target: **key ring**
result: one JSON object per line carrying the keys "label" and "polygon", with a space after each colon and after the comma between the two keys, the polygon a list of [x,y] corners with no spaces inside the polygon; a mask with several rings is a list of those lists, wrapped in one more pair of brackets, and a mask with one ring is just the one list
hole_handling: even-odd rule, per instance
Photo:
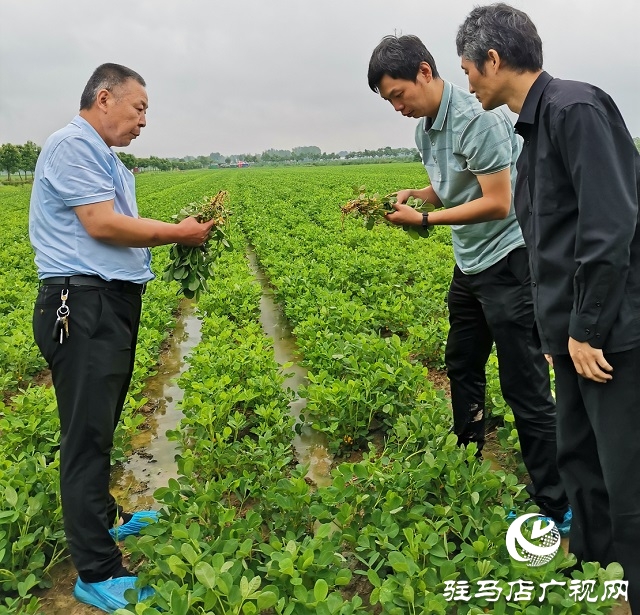
{"label": "key ring", "polygon": [[69,316],[70,310],[68,306],[63,304],[58,308],[56,313],[58,318],[62,319]]}

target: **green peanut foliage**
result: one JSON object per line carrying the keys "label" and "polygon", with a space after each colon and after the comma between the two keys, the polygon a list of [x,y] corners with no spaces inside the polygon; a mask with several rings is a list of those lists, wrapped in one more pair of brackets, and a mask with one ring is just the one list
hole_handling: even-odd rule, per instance
{"label": "green peanut foliage", "polygon": [[221,190],[213,197],[204,196],[200,202],[191,203],[177,214],[173,216],[174,220],[179,221],[192,215],[200,222],[214,221],[210,238],[206,243],[198,247],[191,247],[178,244],[174,244],[170,250],[170,261],[163,273],[162,279],[168,282],[176,280],[180,285],[180,291],[185,297],[199,299],[202,292],[208,292],[207,280],[214,276],[213,265],[223,250],[233,250],[232,246],[228,240],[224,227],[228,225],[229,217],[231,213],[226,206],[229,196],[227,191]]}

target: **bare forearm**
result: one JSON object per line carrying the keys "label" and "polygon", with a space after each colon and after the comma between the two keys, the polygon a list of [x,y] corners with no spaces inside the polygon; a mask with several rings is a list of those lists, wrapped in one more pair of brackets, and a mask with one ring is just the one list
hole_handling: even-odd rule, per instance
{"label": "bare forearm", "polygon": [[114,212],[112,200],[103,202],[76,207],[75,212],[86,231],[94,239],[109,244],[130,247],[152,247],[172,243],[179,243],[184,245],[195,246],[201,245],[208,238],[213,222],[199,223],[195,218],[189,217],[176,224],[172,224],[148,218],[135,218]]}
{"label": "bare forearm", "polygon": [[152,247],[182,241],[177,225],[147,218],[133,218],[120,214],[114,214],[93,229],[91,234],[94,239],[113,245],[132,247]]}
{"label": "bare forearm", "polygon": [[503,219],[509,214],[510,204],[507,208],[504,203],[488,197],[481,197],[481,198],[453,207],[432,212],[429,215],[429,223],[439,225],[458,225],[471,224]]}
{"label": "bare forearm", "polygon": [[438,225],[466,225],[504,219],[508,216],[511,209],[511,186],[510,169],[504,169],[492,174],[478,175],[477,179],[481,189],[482,196],[466,203],[434,212],[429,215],[429,222]]}
{"label": "bare forearm", "polygon": [[[439,209],[428,214],[428,225],[463,225],[483,222],[505,218],[509,211],[509,202],[505,208],[504,204],[497,203],[487,196],[473,201],[447,209]],[[409,206],[404,204],[395,206],[396,212],[386,215],[387,220],[395,224],[421,226],[423,222],[423,217],[421,213]]]}

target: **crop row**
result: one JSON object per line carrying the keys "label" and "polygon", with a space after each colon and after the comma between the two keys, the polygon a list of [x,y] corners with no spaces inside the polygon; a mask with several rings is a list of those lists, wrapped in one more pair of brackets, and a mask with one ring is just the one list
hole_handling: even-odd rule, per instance
{"label": "crop row", "polygon": [[[338,206],[350,196],[352,183],[384,192],[425,182],[417,164],[351,168],[229,171],[155,175],[138,179],[141,213],[166,219],[187,202],[224,188],[230,191],[237,224],[231,235],[237,251],[223,255],[210,293],[201,298],[202,340],[190,356],[190,367],[180,380],[185,418],[171,436],[180,441],[179,478],[155,492],[164,514],[138,538],[128,537],[126,545],[143,581],[153,584],[158,593],[148,604],[131,606],[119,615],[266,613],[288,614],[409,613],[497,613],[558,614],[606,612],[609,602],[575,604],[559,588],[550,588],[546,602],[478,599],[452,604],[443,596],[446,582],[493,580],[503,588],[523,577],[533,582],[562,577],[561,570],[573,562],[561,554],[537,570],[511,561],[505,548],[506,512],[526,497],[517,477],[476,461],[474,448],[460,449],[450,431],[450,411],[444,395],[430,384],[425,366],[440,366],[446,331],[445,293],[452,263],[447,231],[440,230],[427,240],[413,241],[402,230],[381,226],[369,232],[356,221],[341,223]],[[45,468],[26,469],[25,482],[41,485],[33,493],[14,479],[9,492],[4,482],[18,462],[11,460],[0,471],[0,566],[16,576],[4,589],[14,592],[7,612],[37,613],[37,603],[29,598],[29,590],[62,547],[58,505],[54,514],[35,500],[57,498],[55,405],[49,389],[31,387],[12,396],[1,420],[23,421],[0,426],[2,434],[12,432],[12,451],[31,450],[30,460],[44,456]],[[260,288],[251,276],[243,251],[250,240],[294,329],[311,380],[303,392],[308,401],[305,418],[327,434],[334,450],[348,456],[351,446],[365,450],[360,461],[336,465],[331,486],[315,489],[305,480],[306,469],[295,465],[291,445],[293,422],[286,408],[291,398],[259,322]],[[149,346],[142,339],[138,354],[146,367],[137,374],[129,405],[132,411],[143,404],[143,378],[154,370],[158,345],[172,322],[175,286],[154,282],[145,298]],[[28,561],[44,552],[28,574],[17,577],[24,566],[5,558],[19,534],[32,534],[45,527],[23,551]],[[616,573],[587,564],[575,577],[601,580]],[[16,523],[6,525],[13,534],[5,540],[3,523],[13,509],[9,499],[25,512]],[[165,265],[166,249],[155,250],[156,272]],[[381,430],[385,444],[377,447],[370,443],[372,430]],[[51,424],[32,426],[27,419],[35,414]],[[124,421],[136,425],[135,413]]]}
{"label": "crop row", "polygon": [[[0,596],[0,613],[35,613],[39,602],[29,594],[32,587],[49,585],[48,574],[52,567],[65,556],[59,492],[59,421],[52,387],[37,382],[46,381],[46,377],[31,379],[42,374],[46,364],[33,340],[31,325],[33,305],[37,292],[37,277],[28,236],[28,217],[29,187],[0,187],[0,204],[4,213],[0,228],[0,253],[4,266],[0,273],[0,286],[3,290],[0,300],[0,390],[4,394],[0,406]],[[161,283],[152,283],[146,292],[133,377],[120,425],[116,434],[112,462],[124,461],[130,448],[129,442],[132,434],[143,425],[146,416],[141,412],[147,401],[144,395],[145,380],[155,373],[162,344],[175,323],[175,312],[180,301],[175,288]],[[164,199],[153,198],[153,188],[139,200],[142,215],[153,210],[153,215],[168,219],[185,197],[185,188],[172,181],[162,187]],[[167,249],[156,249],[154,264],[155,272],[161,272],[167,258]]]}
{"label": "crop row", "polygon": [[[290,436],[270,353],[265,353],[257,323],[259,298],[241,250],[221,260],[211,293],[202,299],[203,341],[190,358],[191,367],[183,377],[185,419],[175,434],[181,438],[181,478],[155,493],[165,512],[160,522],[126,543],[135,561],[141,560],[140,577],[158,590],[149,606],[138,605],[119,612],[152,615],[168,610],[180,614],[231,613],[456,613],[507,612],[548,613],[605,613],[609,603],[577,604],[557,589],[549,592],[546,604],[480,600],[452,605],[444,598],[445,582],[492,580],[504,587],[521,577],[540,582],[574,561],[559,554],[553,562],[536,570],[512,563],[505,549],[506,512],[524,500],[523,487],[514,475],[491,471],[489,464],[476,462],[473,447],[461,451],[450,431],[450,412],[443,394],[430,384],[423,363],[438,363],[446,330],[443,300],[452,259],[445,232],[421,246],[398,230],[382,227],[369,234],[356,223],[342,226],[336,209],[352,183],[365,183],[363,172],[387,189],[391,181],[412,180],[365,168],[354,170],[262,171],[244,175],[216,172],[209,194],[222,187],[232,192],[235,215],[260,260],[291,323],[309,373],[307,419],[328,434],[334,448],[346,454],[349,440],[367,450],[358,463],[343,463],[334,468],[332,486],[313,490],[304,479],[305,469],[288,465]],[[573,574],[588,579],[616,574],[591,565]],[[382,449],[369,444],[371,429],[382,429],[385,437]],[[244,243],[236,231],[232,241],[238,249]]]}
{"label": "crop row", "polygon": [[[417,165],[393,165],[387,168],[365,167],[346,169],[322,179],[317,169],[279,173],[278,183],[266,181],[259,171],[247,176],[234,193],[241,223],[292,325],[307,367],[311,368],[310,385],[304,393],[308,400],[308,412],[314,419],[314,426],[329,432],[333,450],[363,445],[372,426],[393,425],[396,416],[411,407],[413,397],[428,379],[423,364],[434,370],[443,367],[443,351],[447,333],[446,295],[453,266],[449,229],[439,228],[427,239],[415,240],[398,228],[381,225],[368,232],[360,220],[340,220],[339,205],[351,197],[351,185],[364,185],[383,194],[408,186],[423,186],[426,182],[423,170]],[[489,370],[488,404],[496,414],[505,414],[494,361]]]}

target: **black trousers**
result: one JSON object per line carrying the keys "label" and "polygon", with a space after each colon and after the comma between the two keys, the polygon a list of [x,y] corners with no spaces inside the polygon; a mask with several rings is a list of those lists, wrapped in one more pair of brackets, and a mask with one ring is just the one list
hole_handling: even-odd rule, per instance
{"label": "black trousers", "polygon": [[617,560],[624,568],[624,578],[629,581],[629,598],[633,613],[640,613],[640,482],[636,473],[640,465],[640,347],[625,352],[605,354],[605,358],[613,366],[612,379],[604,385],[578,376],[569,354],[554,356],[558,421],[558,457],[559,467],[573,510],[573,519],[570,536],[570,549],[580,561],[599,561],[603,566]]}
{"label": "black trousers", "polygon": [[67,303],[70,309],[69,338],[61,344],[52,337],[62,286],[47,285],[40,288],[33,316],[34,337],[51,370],[61,424],[61,467],[60,474],[64,527],[71,558],[82,580],[86,582],[98,582],[107,579],[122,567],[122,554],[108,532],[116,519],[117,505],[109,491],[110,459],[114,431],[121,414],[132,374],[141,307],[141,296],[97,287],[71,286]]}
{"label": "black trousers", "polygon": [[494,340],[498,356],[500,385],[505,400],[513,411],[524,463],[532,482],[527,488],[532,498],[544,512],[559,521],[568,509],[568,500],[557,469],[556,426],[555,405],[550,391],[549,368],[534,335],[534,316],[527,254],[525,248],[517,248],[491,267],[477,274],[465,276],[456,265],[448,297],[450,328],[445,353],[445,361],[451,386],[454,430],[461,445],[476,442],[481,449],[485,440],[485,397],[486,381],[485,368]]}

